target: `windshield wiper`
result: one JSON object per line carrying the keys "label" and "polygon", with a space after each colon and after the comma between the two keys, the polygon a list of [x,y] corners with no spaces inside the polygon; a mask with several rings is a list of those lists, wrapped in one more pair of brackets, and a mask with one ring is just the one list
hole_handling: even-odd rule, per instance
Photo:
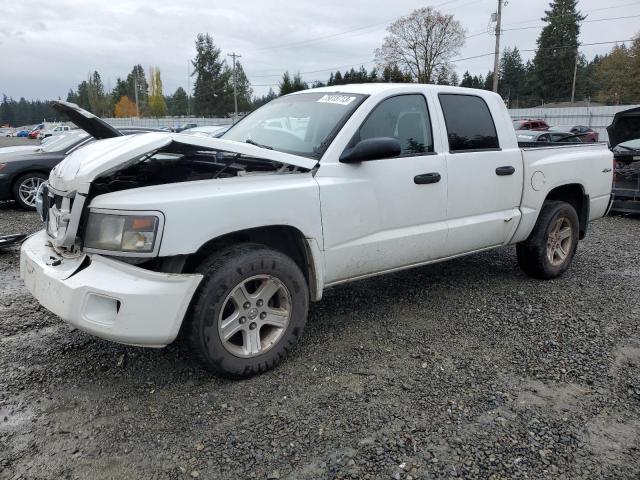
{"label": "windshield wiper", "polygon": [[270,150],[273,150],[273,147],[266,145],[261,144],[250,139],[248,139],[244,142],[261,148],[262,148]]}

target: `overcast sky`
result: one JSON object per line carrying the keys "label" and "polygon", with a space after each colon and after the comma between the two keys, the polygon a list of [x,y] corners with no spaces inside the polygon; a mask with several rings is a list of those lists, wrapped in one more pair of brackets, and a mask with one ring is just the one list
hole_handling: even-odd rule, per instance
{"label": "overcast sky", "polygon": [[[172,93],[179,86],[188,87],[188,60],[194,56],[194,40],[198,32],[209,32],[225,55],[234,51],[242,55],[241,61],[257,95],[266,93],[271,83],[275,88],[283,70],[303,72],[305,81],[326,80],[331,70],[373,66],[373,52],[383,41],[386,24],[418,7],[433,5],[443,12],[453,14],[472,36],[456,58],[464,58],[493,52],[495,37],[486,33],[490,14],[496,10],[497,0],[392,0],[328,0],[309,2],[250,0],[222,1],[210,0],[114,0],[103,1],[63,0],[33,3],[7,0],[0,3],[0,92],[15,98],[41,99],[62,98],[94,69],[99,71],[106,86],[112,88],[117,77],[126,77],[134,64],[141,63],[146,70],[154,65],[161,69],[165,94]],[[640,1],[620,0],[580,0],[580,9],[589,16],[581,29],[581,43],[593,43],[630,39],[639,29]],[[523,50],[535,48],[541,17],[548,4],[547,0],[510,0],[503,10],[503,46],[517,46]],[[492,55],[455,62],[459,76],[467,69],[473,74],[484,74],[493,67]],[[583,46],[580,50],[589,57],[609,51],[612,44]],[[522,51],[526,61],[534,53]]]}

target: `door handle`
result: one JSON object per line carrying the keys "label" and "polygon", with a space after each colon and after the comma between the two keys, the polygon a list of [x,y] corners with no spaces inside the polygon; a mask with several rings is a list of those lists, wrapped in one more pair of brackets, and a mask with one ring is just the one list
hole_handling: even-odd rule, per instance
{"label": "door handle", "polygon": [[431,184],[439,182],[441,179],[441,175],[435,171],[431,173],[422,174],[414,176],[414,183],[419,185],[426,184]]}
{"label": "door handle", "polygon": [[497,168],[496,167],[495,173],[499,176],[504,176],[511,175],[515,173],[515,168],[512,166],[502,166]]}

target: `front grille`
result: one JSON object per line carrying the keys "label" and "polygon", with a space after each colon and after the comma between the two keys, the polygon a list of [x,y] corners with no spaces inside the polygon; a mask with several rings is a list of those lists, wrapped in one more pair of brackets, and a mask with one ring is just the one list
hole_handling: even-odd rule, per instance
{"label": "front grille", "polygon": [[45,225],[45,229],[50,240],[54,247],[65,248],[73,248],[76,243],[76,237],[85,197],[52,190],[47,184],[43,189],[41,199],[39,199],[41,215]]}

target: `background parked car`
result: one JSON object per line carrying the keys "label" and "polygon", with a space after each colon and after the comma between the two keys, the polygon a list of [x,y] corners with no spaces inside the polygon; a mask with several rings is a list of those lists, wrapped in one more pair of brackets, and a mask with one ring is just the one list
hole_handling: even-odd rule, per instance
{"label": "background parked car", "polygon": [[13,136],[12,135],[14,130],[11,128],[6,127],[2,127],[1,129],[0,127],[0,136],[7,137]]}
{"label": "background parked car", "polygon": [[30,130],[23,129],[19,129],[14,132],[14,136],[17,137],[23,137],[25,138],[29,136]]}
{"label": "background parked car", "polygon": [[40,130],[36,129],[34,129],[30,131],[28,135],[28,138],[33,139],[37,139],[39,134],[40,134]]}
{"label": "background parked car", "polygon": [[521,130],[516,132],[516,136],[519,143],[582,143],[580,137],[570,132],[552,131],[543,131]]}
{"label": "background parked car", "polygon": [[589,127],[577,125],[572,126],[570,125],[568,126],[556,126],[550,127],[550,130],[565,132],[569,132],[576,135],[580,136],[581,140],[586,143],[591,142],[597,142],[599,138],[599,133]]}
{"label": "background parked car", "polygon": [[223,134],[232,126],[230,125],[214,125],[210,126],[201,126],[187,129],[181,132],[185,134],[193,134],[207,136],[215,138],[219,138]]}
{"label": "background parked car", "polygon": [[178,133],[188,129],[194,128],[198,126],[196,123],[185,123],[180,126],[174,126],[172,130],[173,132]]}
{"label": "background parked car", "polygon": [[545,131],[549,129],[549,125],[543,120],[539,119],[531,120],[533,119],[525,119],[521,120],[514,120],[513,125],[515,130],[528,130]]}
{"label": "background parked car", "polygon": [[53,136],[61,135],[70,131],[72,128],[67,125],[59,125],[52,128],[40,130],[39,134],[37,138],[42,139]]}
{"label": "background parked car", "polygon": [[[4,154],[0,153],[0,200],[15,200],[19,207],[30,210],[35,209],[35,198],[40,185],[48,178],[50,170],[72,152],[96,140],[97,139],[155,131],[159,130],[140,127],[125,127],[121,129],[115,129],[111,132],[105,130],[102,123],[100,129],[92,130],[89,126],[84,130],[78,129],[53,137],[34,151],[15,151]],[[94,136],[90,135],[86,130],[90,131]]]}

